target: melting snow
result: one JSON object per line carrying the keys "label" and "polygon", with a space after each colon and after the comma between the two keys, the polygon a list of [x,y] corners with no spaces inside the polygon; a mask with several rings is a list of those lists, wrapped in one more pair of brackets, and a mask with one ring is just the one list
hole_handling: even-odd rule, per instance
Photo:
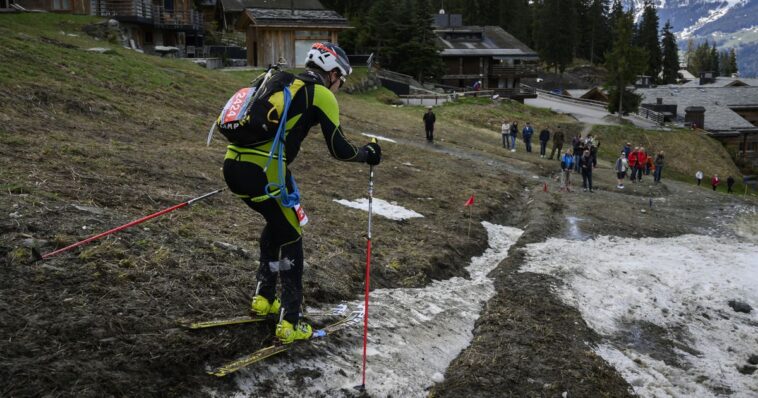
{"label": "melting snow", "polygon": [[[435,281],[425,288],[409,289],[379,289],[372,291],[369,309],[369,337],[366,382],[367,391],[371,396],[424,397],[428,388],[444,379],[443,375],[450,362],[470,343],[474,324],[485,302],[491,298],[495,291],[493,283],[487,276],[507,255],[508,249],[522,234],[522,230],[482,222],[488,233],[489,247],[482,256],[473,258],[467,269],[471,278],[456,277],[443,281]],[[236,397],[261,396],[353,396],[353,386],[361,383],[362,349],[362,327],[353,327],[328,338],[334,344],[329,344],[325,341],[313,343],[314,347],[320,347],[319,353],[307,359],[300,358],[293,352],[269,359],[263,363],[241,371],[236,378],[240,391]],[[349,304],[354,308],[361,307],[362,300]],[[297,378],[301,378],[304,387],[298,387]]]}
{"label": "melting snow", "polygon": [[[585,241],[554,239],[527,246],[527,261],[520,271],[550,274],[565,282],[557,289],[565,302],[579,309],[588,325],[606,338],[606,342],[597,348],[596,352],[617,368],[641,397],[708,397],[722,395],[737,397],[758,397],[756,375],[741,374],[738,369],[746,365],[749,356],[758,354],[758,245],[731,239],[691,235],[672,238],[653,238],[637,239],[606,237]],[[736,312],[727,304],[731,300],[738,300],[753,306],[750,314]],[[640,336],[650,324],[656,325],[661,332]],[[662,351],[670,351],[669,357],[661,355]]]}
{"label": "melting snow", "polygon": [[371,133],[360,133],[363,135],[368,137],[375,138],[379,140],[384,141],[395,143],[397,143],[398,142],[394,140],[383,136]]}
{"label": "melting snow", "polygon": [[[422,217],[424,216],[416,212],[397,205],[378,198],[373,198],[372,203],[372,212],[393,220],[402,220],[412,218]],[[345,206],[362,210],[368,211],[368,198],[361,198],[354,201],[350,201],[342,199],[334,199],[334,201]]]}

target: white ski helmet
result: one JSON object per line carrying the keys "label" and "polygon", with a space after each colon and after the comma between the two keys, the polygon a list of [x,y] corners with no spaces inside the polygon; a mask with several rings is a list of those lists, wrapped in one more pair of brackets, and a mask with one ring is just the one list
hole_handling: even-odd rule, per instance
{"label": "white ski helmet", "polygon": [[313,44],[306,57],[306,65],[311,62],[312,62],[321,69],[327,72],[329,72],[336,68],[338,68],[343,77],[347,77],[353,72],[347,56],[343,49],[333,43],[327,42],[318,42]]}

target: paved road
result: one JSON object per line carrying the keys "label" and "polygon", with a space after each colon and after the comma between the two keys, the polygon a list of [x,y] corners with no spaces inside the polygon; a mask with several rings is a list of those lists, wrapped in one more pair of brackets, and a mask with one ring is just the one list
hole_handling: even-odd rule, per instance
{"label": "paved road", "polygon": [[[607,117],[611,116],[607,111],[596,106],[587,105],[561,100],[553,97],[540,94],[538,98],[525,100],[525,104],[537,107],[547,108],[559,113],[570,114],[583,123],[594,125],[618,125],[618,123]],[[638,127],[649,129],[657,129],[658,127],[655,123],[636,117],[626,117],[625,120],[630,121]]]}

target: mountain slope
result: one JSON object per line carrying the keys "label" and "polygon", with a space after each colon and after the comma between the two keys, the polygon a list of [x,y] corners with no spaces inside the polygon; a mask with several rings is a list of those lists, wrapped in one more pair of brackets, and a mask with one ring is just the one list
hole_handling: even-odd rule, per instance
{"label": "mountain slope", "polygon": [[[716,43],[719,49],[734,47],[737,51],[739,68],[741,76],[756,76],[758,72],[758,35],[753,34],[758,26],[758,1],[754,0],[656,0],[661,27],[666,21],[670,21],[683,49],[686,45],[687,40],[692,39],[698,42],[706,40]],[[625,3],[627,8],[634,8],[636,16],[639,20],[645,0],[629,0]]]}

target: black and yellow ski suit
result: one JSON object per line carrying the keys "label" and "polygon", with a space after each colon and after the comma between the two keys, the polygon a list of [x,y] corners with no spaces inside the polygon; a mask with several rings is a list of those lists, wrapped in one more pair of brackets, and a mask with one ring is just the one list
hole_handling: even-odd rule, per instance
{"label": "black and yellow ski suit", "polygon": [[[257,276],[260,288],[258,293],[273,303],[278,275],[271,268],[272,262],[281,275],[282,287],[282,304],[285,310],[285,319],[294,324],[298,321],[302,302],[302,283],[303,261],[302,231],[294,208],[283,207],[280,197],[271,198],[265,194],[265,186],[272,182],[278,182],[278,163],[275,155],[266,172],[264,170],[273,141],[253,147],[228,146],[223,167],[224,177],[229,188],[251,208],[261,214],[267,221],[260,238],[260,264]],[[286,123],[284,165],[289,165],[294,161],[311,127],[320,124],[330,154],[337,159],[343,161],[365,162],[366,154],[354,146],[343,136],[339,121],[339,108],[334,94],[321,83],[321,79],[314,74],[307,72],[296,77],[290,88],[292,98]],[[290,169],[286,171],[287,192],[292,192]],[[272,94],[271,102],[283,101],[283,92]]]}

